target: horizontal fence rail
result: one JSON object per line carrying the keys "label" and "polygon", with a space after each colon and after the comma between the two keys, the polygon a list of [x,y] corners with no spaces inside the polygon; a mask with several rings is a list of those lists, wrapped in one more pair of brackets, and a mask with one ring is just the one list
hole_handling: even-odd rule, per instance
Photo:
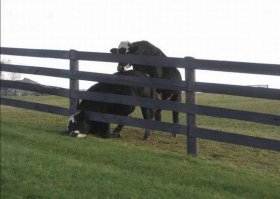
{"label": "horizontal fence rail", "polygon": [[220,108],[207,106],[196,105],[194,113],[200,115],[216,117],[223,118],[240,120],[244,121],[253,122],[271,125],[280,126],[280,115],[277,115],[269,114],[252,112],[250,111],[236,110],[224,108]]}
{"label": "horizontal fence rail", "polygon": [[186,83],[183,81],[172,81],[163,79],[149,78],[144,78],[132,76],[120,75],[116,75],[112,76],[111,74],[107,74],[88,72],[84,72],[78,71],[73,77],[76,79],[92,81],[103,82],[117,84],[123,85],[127,85],[127,82],[129,82],[130,86],[138,86],[143,87],[158,88],[177,91],[178,90],[185,90],[186,88]]}
{"label": "horizontal fence rail", "polygon": [[126,54],[128,55],[117,54],[103,53],[89,52],[85,52],[77,51],[76,54],[75,59],[80,60],[89,61],[93,61],[114,62],[123,63],[138,64],[152,66],[159,66],[170,67],[185,68],[185,62],[184,58],[175,58],[165,57],[149,56]]}
{"label": "horizontal fence rail", "polygon": [[121,95],[104,93],[78,91],[80,92],[74,92],[74,97],[82,99],[92,100],[96,101],[112,103],[132,105],[137,106],[141,106],[149,108],[154,108],[158,109],[175,111],[185,113],[189,113],[207,116],[210,116],[224,118],[241,120],[254,122],[272,125],[280,126],[280,115],[276,115],[260,113],[256,113],[254,112],[237,110],[222,108],[213,107],[200,105],[194,105],[190,106],[183,103],[173,102],[167,101],[155,100],[147,98],[139,97],[125,96]]}
{"label": "horizontal fence rail", "polygon": [[233,133],[226,132],[207,129],[192,127],[191,126],[190,135],[192,136],[215,141],[223,142],[240,145],[253,147],[258,148],[280,151],[280,140],[276,140],[264,138],[250,136]]}
{"label": "horizontal fence rail", "polygon": [[210,60],[194,59],[189,61],[192,63],[190,64],[192,68],[202,70],[207,70],[224,72],[228,72],[245,73],[251,74],[272,75],[280,75],[280,65],[272,64],[264,64],[256,63],[240,62],[220,61]]}
{"label": "horizontal fence rail", "polygon": [[55,114],[60,115],[69,116],[69,112],[70,113],[68,108],[59,107],[57,106],[49,105],[38,103],[24,101],[20,100],[4,98],[1,98],[1,104],[4,105],[11,106],[19,108],[23,108],[33,110],[38,111]]}
{"label": "horizontal fence rail", "polygon": [[[200,138],[229,143],[271,150],[280,151],[280,141],[271,139],[250,136],[233,133],[200,128],[196,127],[196,115],[208,116],[222,118],[232,119],[278,126],[280,126],[280,115],[269,114],[200,105],[196,105],[195,96],[195,92],[201,92],[267,99],[280,100],[280,89],[261,88],[244,86],[196,82],[194,76],[194,69],[215,71],[245,73],[267,75],[275,75],[280,76],[280,65],[224,61],[208,60],[196,59],[191,57],[179,58],[150,56],[128,55],[123,55],[107,53],[85,52],[73,50],[68,51],[58,50],[11,48],[1,47],[1,54],[6,55],[64,59],[70,60],[70,70],[8,64],[1,64],[1,71],[57,77],[70,79],[70,89],[55,87],[9,80],[1,80],[1,88],[7,88],[23,90],[65,97],[70,99],[70,108],[66,108],[50,105],[5,98],[1,97],[1,104],[11,106],[67,116],[73,113],[76,109],[76,105],[79,99],[83,99],[109,103],[121,104],[181,112],[188,115],[188,125],[176,124],[127,117],[109,114],[93,112],[87,112],[90,120],[120,124],[168,132],[174,132],[178,134],[187,135],[189,141],[188,154],[196,155],[197,147],[196,139]],[[151,78],[144,78],[79,71],[79,60],[86,61],[113,62],[169,67],[184,68],[186,76],[186,81],[179,81]],[[179,91],[185,91],[192,100],[187,103],[164,101],[141,97],[128,96],[106,93],[79,91],[79,80],[83,80],[108,83],[113,84],[156,88]]]}
{"label": "horizontal fence rail", "polygon": [[[79,91],[75,91],[71,93],[71,97],[73,98],[90,100],[102,102],[121,104],[139,106],[150,108],[154,108],[158,109],[174,111],[185,113],[189,113],[207,116],[219,117],[222,118],[235,119],[254,122],[272,125],[280,126],[280,115],[276,115],[237,110],[222,108],[199,105],[190,106],[183,103],[166,101],[157,100],[141,97],[136,97],[105,93],[93,92]],[[20,82],[9,80],[1,80],[1,87],[18,89],[30,91],[47,94],[54,95],[62,97],[70,97],[70,90],[63,88],[48,86],[30,83]]]}
{"label": "horizontal fence rail", "polygon": [[102,122],[116,123],[117,124],[128,125],[136,127],[145,128],[152,130],[157,130],[167,132],[174,132],[178,134],[186,135],[187,130],[187,126],[185,125],[168,123],[166,122],[161,122],[150,120],[145,120],[136,118],[132,118],[123,116],[116,115],[104,113],[89,111],[86,112],[86,113],[89,119],[92,120]]}
{"label": "horizontal fence rail", "polygon": [[260,98],[267,99],[280,100],[280,89],[274,89],[257,87],[243,86],[232,85],[220,84],[209,83],[193,82],[195,83],[190,83],[188,86],[188,90],[196,92],[203,92],[207,93],[220,94],[231,95],[247,97]]}
{"label": "horizontal fence rail", "polygon": [[[142,86],[140,87],[147,86],[153,88],[158,88],[172,90],[186,90],[186,83],[183,81],[171,81],[163,79],[149,78],[143,78],[123,75],[113,76],[111,74],[107,74],[91,72],[77,71],[71,78],[82,80],[91,81],[103,82],[117,84],[122,85],[126,85],[129,81],[131,86]],[[28,74],[40,75],[56,77],[65,78],[70,78],[71,76],[69,70],[60,69],[46,68],[30,66],[15,65],[9,64],[1,64],[1,70],[8,72],[14,72]]]}
{"label": "horizontal fence rail", "polygon": [[159,57],[153,56],[127,55],[105,53],[89,52],[76,51],[70,56],[70,51],[56,50],[27,49],[19,48],[13,48],[1,47],[1,55],[10,55],[23,56],[52,58],[71,59],[89,61],[116,62],[146,65],[150,65],[183,68],[189,68],[203,70],[209,70],[226,72],[247,73],[253,74],[272,75],[280,76],[280,65],[274,64],[268,64],[252,63],[244,62],[222,61],[211,60],[195,59],[190,57],[182,58]]}
{"label": "horizontal fence rail", "polygon": [[47,58],[52,58],[65,59],[69,59],[69,51],[59,50],[52,50],[34,49],[15,48],[11,48],[1,47],[1,54],[4,55],[24,56],[34,57]]}
{"label": "horizontal fence rail", "polygon": [[[151,78],[143,78],[127,76],[114,76],[107,74],[88,72],[78,71],[72,78],[83,80],[102,82],[126,85],[129,80],[130,85],[137,86],[147,86],[153,88],[158,88],[172,90],[185,90],[186,88],[190,91],[197,92],[202,92],[218,94],[236,95],[239,96],[259,98],[269,99],[280,100],[280,90],[278,89],[263,88],[259,87],[241,86],[220,84],[208,83],[197,82],[186,84],[186,81],[170,81],[161,79]],[[2,71],[41,75],[52,76],[64,78],[69,78],[71,73],[67,70],[37,67],[6,64],[2,64],[1,69]]]}
{"label": "horizontal fence rail", "polygon": [[70,90],[68,89],[61,88],[57,87],[47,86],[36,84],[23,82],[8,80],[1,80],[1,87],[8,88],[18,89],[23,90],[31,91],[40,93],[54,95],[64,97],[69,97],[70,95]]}
{"label": "horizontal fence rail", "polygon": [[69,70],[57,69],[50,68],[46,68],[30,66],[17,65],[7,64],[1,64],[1,71],[12,72],[16,73],[31,74],[37,75],[50,76],[64,78],[68,78],[70,77],[70,73]]}

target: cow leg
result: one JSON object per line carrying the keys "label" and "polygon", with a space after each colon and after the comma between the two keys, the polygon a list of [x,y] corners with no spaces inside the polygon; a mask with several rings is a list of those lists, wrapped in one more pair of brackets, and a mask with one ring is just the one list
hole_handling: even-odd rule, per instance
{"label": "cow leg", "polygon": [[124,126],[125,125],[121,125],[119,124],[113,131],[111,135],[111,137],[117,138],[121,138],[120,132]]}
{"label": "cow leg", "polygon": [[[173,111],[173,122],[174,124],[178,124],[179,122],[179,113],[175,111]],[[171,101],[179,101],[180,99],[180,94],[177,94],[173,96],[170,100]],[[172,132],[172,136],[175,137],[176,137],[176,133],[174,132]]]}
{"label": "cow leg", "polygon": [[[179,122],[179,113],[174,111],[173,112],[173,122],[174,124],[178,124]],[[176,137],[176,132],[172,132],[172,136],[175,137]]]}
{"label": "cow leg", "polygon": [[155,120],[157,121],[161,121],[161,109],[156,109],[155,112]]}
{"label": "cow leg", "polygon": [[[159,100],[163,100],[162,97],[163,97],[161,92],[159,91],[153,90],[153,99]],[[160,122],[161,120],[161,109],[154,109],[154,114],[155,120]]]}
{"label": "cow leg", "polygon": [[[152,110],[148,108],[141,107],[142,114],[144,119],[151,120],[153,117]],[[146,129],[145,128],[145,133],[143,137],[144,140],[146,140],[150,137],[151,131],[152,130]]]}
{"label": "cow leg", "polygon": [[110,136],[110,130],[109,132],[110,128],[110,124],[109,123],[105,123],[101,122],[99,124],[98,135],[103,138],[109,138]]}

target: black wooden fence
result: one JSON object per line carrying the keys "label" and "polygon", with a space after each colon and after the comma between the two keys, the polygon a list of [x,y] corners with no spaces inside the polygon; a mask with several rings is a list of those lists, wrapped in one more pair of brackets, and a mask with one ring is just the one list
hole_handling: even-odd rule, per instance
{"label": "black wooden fence", "polygon": [[[257,74],[280,76],[280,65],[234,62],[195,59],[190,57],[180,58],[157,57],[153,56],[121,55],[105,53],[84,52],[72,50],[68,51],[10,48],[1,47],[1,55],[10,55],[49,58],[65,59],[70,60],[70,70],[37,67],[7,64],[1,64],[1,71],[50,76],[70,79],[70,89],[60,88],[6,80],[1,80],[1,87],[19,89],[66,97],[70,99],[70,105],[69,109],[55,106],[23,101],[14,99],[1,98],[1,104],[67,116],[75,112],[78,99],[91,99],[97,101],[112,102],[122,104],[136,105],[151,108],[158,108],[186,113],[187,117],[186,125],[146,120],[101,113],[92,112],[92,120],[109,122],[122,124],[162,131],[173,132],[187,136],[187,153],[193,155],[197,155],[197,138],[200,138],[229,143],[266,149],[280,151],[280,140],[276,140],[249,136],[226,132],[206,129],[197,127],[196,122],[196,115],[200,115],[241,120],[279,126],[280,124],[280,115],[275,115],[207,106],[196,104],[195,92],[201,92],[231,95],[278,100],[280,100],[280,89],[274,89],[209,83],[195,82],[195,69],[217,71]],[[79,71],[79,60],[87,61],[116,62],[149,65],[156,65],[170,67],[184,68],[186,81],[173,81],[162,79],[147,79],[125,76],[113,76],[113,75]],[[154,88],[161,88],[175,90],[186,91],[186,103],[162,101],[138,97],[99,93],[79,91],[79,80],[85,80],[118,84],[127,84],[137,86],[148,86]]]}

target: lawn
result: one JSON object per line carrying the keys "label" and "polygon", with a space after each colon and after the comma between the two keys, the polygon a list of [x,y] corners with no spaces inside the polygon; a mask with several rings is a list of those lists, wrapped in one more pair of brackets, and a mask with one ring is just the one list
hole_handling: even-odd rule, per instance
{"label": "lawn", "polygon": [[[168,133],[154,132],[150,141],[142,141],[143,130],[138,128],[125,127],[122,133],[123,138],[106,140],[90,136],[84,139],[74,139],[65,135],[65,130],[68,118],[49,114],[2,106],[1,111],[1,198],[187,198],[280,198],[280,156],[278,152],[257,149],[203,140],[199,140],[199,155],[196,159],[186,155],[186,136],[178,136],[175,140]],[[257,100],[250,98],[228,97],[230,96],[199,94],[198,103],[207,105],[269,113],[279,114],[280,102],[271,100]],[[221,130],[276,139],[280,139],[279,127],[252,123],[206,117],[198,117],[198,123],[201,127]],[[37,96],[33,97],[25,97],[26,100],[68,107],[68,103],[66,99],[50,96]],[[164,113],[164,120],[170,121],[170,113]],[[181,114],[181,122],[185,122],[185,115]],[[133,116],[139,117],[139,109]]]}

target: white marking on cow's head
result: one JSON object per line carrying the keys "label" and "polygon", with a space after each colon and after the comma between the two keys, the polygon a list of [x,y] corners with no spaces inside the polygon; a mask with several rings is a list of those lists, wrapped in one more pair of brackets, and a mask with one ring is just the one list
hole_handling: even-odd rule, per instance
{"label": "white marking on cow's head", "polygon": [[68,121],[71,122],[69,121],[74,122],[76,121],[75,118],[80,112],[81,111],[77,112],[74,114],[70,116],[69,117]]}
{"label": "white marking on cow's head", "polygon": [[[120,43],[117,49],[113,48],[115,49],[111,49],[112,54],[113,53],[122,54],[128,54],[129,52],[130,46],[130,42],[128,41],[124,41],[120,42]],[[132,66],[131,64],[127,63],[128,64],[124,63],[119,63],[118,66],[118,71],[122,71],[126,70]]]}
{"label": "white marking on cow's head", "polygon": [[[70,134],[75,131],[70,132],[73,127],[73,125],[76,125],[77,124],[77,120],[74,118],[81,112],[78,112],[70,116],[68,120],[68,124],[67,131],[68,131],[70,136],[72,136]],[[71,126],[71,130],[70,128]]]}
{"label": "white marking on cow's head", "polygon": [[123,48],[127,49],[126,50],[126,53],[128,53],[129,47],[130,46],[130,42],[128,41],[121,41],[118,47],[118,49]]}
{"label": "white marking on cow's head", "polygon": [[69,117],[68,122],[75,122],[75,114],[74,114]]}
{"label": "white marking on cow's head", "polygon": [[124,66],[125,71],[126,70],[130,68],[131,67],[133,66],[130,64],[126,64],[128,65]]}

